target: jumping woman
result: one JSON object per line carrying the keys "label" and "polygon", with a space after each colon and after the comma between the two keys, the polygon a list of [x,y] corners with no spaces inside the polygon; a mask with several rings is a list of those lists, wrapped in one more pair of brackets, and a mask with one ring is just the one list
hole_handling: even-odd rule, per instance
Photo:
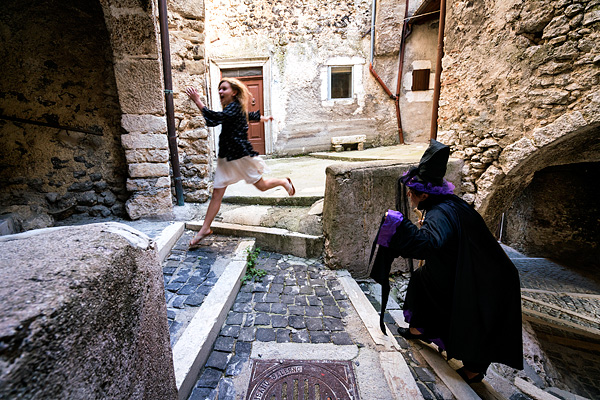
{"label": "jumping woman", "polygon": [[263,174],[266,168],[266,164],[254,149],[248,139],[248,121],[272,121],[273,117],[261,116],[259,111],[253,112],[247,112],[247,105],[251,95],[246,86],[238,80],[233,78],[223,78],[219,84],[219,96],[224,111],[219,112],[208,109],[202,101],[196,89],[192,87],[186,88],[185,92],[201,111],[206,121],[207,126],[212,127],[222,124],[222,129],[219,139],[219,148],[217,166],[214,177],[213,192],[204,220],[202,227],[189,243],[190,249],[197,248],[202,240],[212,233],[211,225],[220,208],[225,191],[228,186],[243,179],[263,192],[281,185],[291,197],[295,194],[295,189],[290,178],[282,179],[264,178]]}

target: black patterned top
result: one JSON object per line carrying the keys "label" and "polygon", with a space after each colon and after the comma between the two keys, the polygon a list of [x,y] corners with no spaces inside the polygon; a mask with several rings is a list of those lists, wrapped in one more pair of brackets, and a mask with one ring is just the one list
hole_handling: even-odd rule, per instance
{"label": "black patterned top", "polygon": [[249,120],[254,121],[260,121],[260,111],[248,112],[248,120],[245,115],[239,102],[235,100],[230,103],[220,112],[211,110],[205,107],[202,110],[207,126],[212,127],[222,124],[222,130],[219,139],[219,147],[218,158],[225,158],[229,161],[236,160],[248,155],[253,157],[258,155],[248,140],[248,121]]}

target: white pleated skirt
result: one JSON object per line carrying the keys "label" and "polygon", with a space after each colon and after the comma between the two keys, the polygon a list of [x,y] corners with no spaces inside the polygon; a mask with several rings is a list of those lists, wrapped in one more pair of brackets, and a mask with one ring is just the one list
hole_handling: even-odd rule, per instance
{"label": "white pleated skirt", "polygon": [[223,188],[243,180],[249,184],[253,184],[259,181],[265,172],[268,172],[268,168],[263,159],[258,156],[253,157],[249,156],[246,156],[239,159],[229,161],[225,158],[218,158],[217,162],[217,166],[214,177],[213,188]]}

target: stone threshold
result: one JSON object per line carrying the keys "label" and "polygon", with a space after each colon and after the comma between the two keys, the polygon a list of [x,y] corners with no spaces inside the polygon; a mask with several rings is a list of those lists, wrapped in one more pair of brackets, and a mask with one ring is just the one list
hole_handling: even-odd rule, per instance
{"label": "stone threshold", "polygon": [[[251,237],[256,239],[256,246],[264,250],[306,258],[317,258],[322,254],[324,247],[324,238],[321,236],[317,236],[294,232],[284,229],[255,226],[218,222],[214,222],[210,225],[214,233],[230,236],[245,237]],[[186,229],[197,230],[201,228],[203,221],[190,221],[186,223]]]}

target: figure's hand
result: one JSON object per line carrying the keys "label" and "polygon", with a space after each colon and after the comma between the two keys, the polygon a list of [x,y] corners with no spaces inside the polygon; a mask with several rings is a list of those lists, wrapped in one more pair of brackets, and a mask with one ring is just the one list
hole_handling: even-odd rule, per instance
{"label": "figure's hand", "polygon": [[274,120],[273,116],[261,116],[261,122],[273,121]]}
{"label": "figure's hand", "polygon": [[198,93],[194,87],[189,87],[185,89],[185,91],[189,98],[195,102],[200,99],[200,97]]}
{"label": "figure's hand", "polygon": [[185,92],[188,96],[200,109],[204,109],[204,105],[200,98],[199,94],[194,87],[189,87],[185,89]]}

